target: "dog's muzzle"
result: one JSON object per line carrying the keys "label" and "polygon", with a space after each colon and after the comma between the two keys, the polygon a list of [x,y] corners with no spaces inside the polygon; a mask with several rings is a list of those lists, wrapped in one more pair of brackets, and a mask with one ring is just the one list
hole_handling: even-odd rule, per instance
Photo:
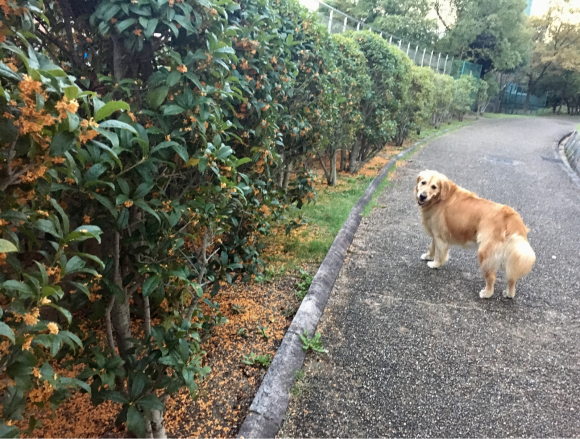
{"label": "dog's muzzle", "polygon": [[426,203],[427,199],[427,194],[423,193],[422,193],[418,195],[418,204],[422,206],[423,205]]}

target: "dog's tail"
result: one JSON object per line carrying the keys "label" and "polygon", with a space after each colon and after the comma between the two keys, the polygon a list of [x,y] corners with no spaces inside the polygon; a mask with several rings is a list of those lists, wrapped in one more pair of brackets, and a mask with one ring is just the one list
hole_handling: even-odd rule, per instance
{"label": "dog's tail", "polygon": [[513,234],[507,238],[504,244],[505,269],[508,280],[514,280],[516,281],[530,272],[536,260],[536,255],[526,238],[525,238],[518,234]]}

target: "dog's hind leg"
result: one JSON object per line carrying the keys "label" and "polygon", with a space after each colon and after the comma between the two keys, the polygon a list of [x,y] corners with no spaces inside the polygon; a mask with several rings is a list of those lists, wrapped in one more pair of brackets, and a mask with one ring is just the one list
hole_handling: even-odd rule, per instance
{"label": "dog's hind leg", "polygon": [[431,261],[434,259],[435,253],[435,240],[433,239],[432,238],[431,243],[428,252],[427,252],[420,256],[422,260]]}
{"label": "dog's hind leg", "polygon": [[486,286],[479,294],[480,298],[489,298],[493,296],[494,292],[494,286],[496,279],[496,274],[499,267],[499,262],[496,257],[494,249],[489,245],[479,247],[478,256],[479,263],[485,277],[486,282]]}
{"label": "dog's hind leg", "polygon": [[515,291],[516,279],[508,279],[508,285],[506,289],[503,294],[503,296],[510,299],[514,297],[515,295]]}

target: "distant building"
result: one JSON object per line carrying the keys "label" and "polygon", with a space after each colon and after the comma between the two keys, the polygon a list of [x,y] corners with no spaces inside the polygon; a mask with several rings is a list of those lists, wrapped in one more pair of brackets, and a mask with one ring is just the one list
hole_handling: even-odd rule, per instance
{"label": "distant building", "polygon": [[526,15],[530,16],[531,14],[533,0],[526,0],[527,2],[527,6],[524,12],[525,12]]}

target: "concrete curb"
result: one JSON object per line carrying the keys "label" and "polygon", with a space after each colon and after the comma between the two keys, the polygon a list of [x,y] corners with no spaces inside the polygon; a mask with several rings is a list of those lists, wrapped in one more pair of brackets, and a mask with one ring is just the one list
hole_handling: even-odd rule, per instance
{"label": "concrete curb", "polygon": [[558,155],[562,162],[562,166],[573,182],[580,187],[580,177],[571,165],[568,159],[566,152],[566,148],[569,142],[576,141],[580,141],[580,135],[577,131],[573,131],[565,136],[558,142],[556,146]]}
{"label": "concrete curb", "polygon": [[383,167],[375,179],[370,183],[363,196],[357,201],[334,241],[313,280],[309,290],[297,312],[252,403],[248,414],[238,433],[238,438],[274,438],[282,424],[289,402],[291,390],[304,361],[306,353],[303,349],[299,335],[306,331],[313,337],[345,258],[362,218],[362,214],[380,185],[387,176],[391,167],[401,158],[426,142],[451,130],[450,128],[419,141],[390,159]]}

